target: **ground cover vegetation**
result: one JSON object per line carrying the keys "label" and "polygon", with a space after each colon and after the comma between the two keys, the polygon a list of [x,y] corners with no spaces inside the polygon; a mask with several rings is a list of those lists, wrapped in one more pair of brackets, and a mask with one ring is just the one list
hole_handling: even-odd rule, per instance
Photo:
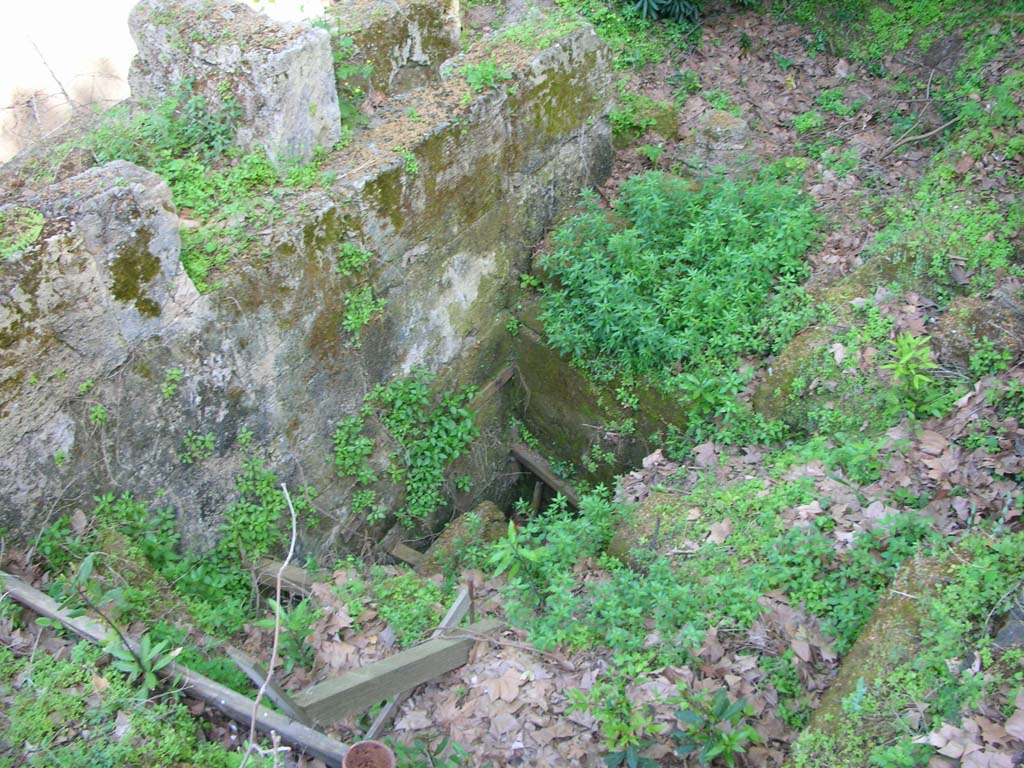
{"label": "ground cover vegetation", "polygon": [[[523,290],[540,290],[547,339],[633,413],[639,387],[652,386],[676,399],[687,423],[650,439],[661,450],[612,492],[573,476],[571,461],[556,466],[583,490],[578,511],[560,498],[537,514],[521,501],[504,537],[491,545],[470,534],[443,560],[444,576],[431,581],[397,567],[338,561],[309,597],[265,606],[251,586],[254,562],[283,548],[288,509],[277,478],[255,454],[243,466],[218,545],[202,556],[181,551],[171,509],[125,494],[100,496],[91,510],[55,520],[29,553],[4,554],[67,606],[96,611],[145,642],[141,657],[74,644],[1,602],[0,623],[14,653],[0,647],[0,694],[7,703],[0,764],[237,764],[237,757],[213,743],[198,747],[192,711],[154,676],[171,657],[243,692],[250,685],[219,651],[229,641],[265,655],[275,611],[281,616],[282,671],[287,686],[303,687],[317,671],[365,663],[427,636],[460,582],[471,580],[481,607],[503,613],[533,651],[509,641],[415,697],[395,729],[425,737],[411,746],[397,745],[402,765],[468,765],[505,755],[515,736],[539,764],[676,765],[823,766],[1008,765],[1024,743],[1024,652],[993,639],[1019,608],[1024,544],[1020,528],[1024,394],[1020,352],[976,307],[1021,304],[1021,94],[1019,9],[979,3],[796,0],[763,17],[733,11],[694,27],[698,3],[571,3],[611,43],[619,69],[644,74],[624,81],[616,133],[638,146],[621,151],[615,179],[558,229]],[[259,155],[238,156],[230,147],[233,107],[213,113],[184,89],[143,115],[123,113],[88,139],[96,152],[137,161],[167,176],[179,206],[201,224],[187,242],[189,272],[202,288],[260,222],[272,222],[274,196],[323,182],[317,162],[280,174]],[[336,423],[332,463],[353,488],[353,509],[382,521],[384,478],[400,489],[399,521],[415,525],[443,505],[450,466],[476,436],[469,391],[440,392],[429,373],[416,371],[368,393],[360,413]],[[763,134],[783,137],[758,158],[725,171],[689,162],[679,142],[649,133],[666,104],[680,121],[710,108],[760,120]],[[882,664],[856,657],[856,642],[878,606],[904,596],[907,636]],[[942,74],[901,66],[955,30],[962,32],[962,56]],[[0,255],[21,248],[39,222],[25,209],[4,224]],[[838,703],[820,708],[842,655],[861,663]],[[335,34],[339,82],[359,100],[349,38]],[[350,244],[339,251],[337,270],[345,278],[360,275],[374,256]],[[371,292],[351,297],[352,337],[381,308]],[[180,461],[203,461],[210,451],[207,433],[184,437]],[[299,489],[291,497],[304,522],[315,519],[315,490]],[[500,69],[464,72],[482,90],[499,84]],[[942,574],[932,582],[892,583],[918,567]],[[227,729],[213,719],[204,738],[230,745]],[[174,398],[182,371],[169,369],[161,393]],[[715,79],[738,61],[745,77]],[[52,645],[53,657],[31,654],[32,643]],[[778,81],[783,97],[757,90]],[[448,741],[456,729],[472,750]],[[807,354],[786,357],[804,339]],[[387,467],[374,458],[390,445]]]}

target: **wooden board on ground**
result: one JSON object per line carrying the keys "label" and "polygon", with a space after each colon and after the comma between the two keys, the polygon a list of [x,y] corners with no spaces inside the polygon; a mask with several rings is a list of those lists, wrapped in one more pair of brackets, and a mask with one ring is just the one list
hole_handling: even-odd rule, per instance
{"label": "wooden board on ground", "polygon": [[[472,596],[467,588],[463,587],[445,616],[431,637],[436,638],[447,628],[457,626],[470,610],[472,603]],[[365,738],[371,740],[376,739],[397,713],[402,704],[408,697],[410,689],[397,695],[385,704],[365,734]]]}
{"label": "wooden board on ground", "polygon": [[339,677],[330,678],[294,696],[293,700],[314,722],[332,723],[354,713],[361,712],[400,693],[436,678],[467,663],[471,649],[478,640],[499,630],[503,625],[498,619],[487,619],[465,628],[446,630],[444,635],[361,668],[350,671]]}
{"label": "wooden board on ground", "polygon": [[522,443],[514,443],[509,447],[513,457],[555,491],[565,497],[569,504],[575,508],[579,509],[579,497],[570,484],[556,475],[552,470],[546,459]]}
{"label": "wooden board on ground", "polygon": [[[287,565],[281,577],[282,589],[287,592],[308,596],[314,583],[329,581],[331,576],[325,571],[317,571],[311,572],[301,567],[293,565]],[[257,565],[256,575],[259,585],[274,588],[282,562],[269,558],[262,558]]]}
{"label": "wooden board on ground", "polygon": [[396,542],[389,550],[389,554],[414,568],[420,565],[424,558],[424,554],[415,550],[401,542]]}
{"label": "wooden board on ground", "polygon": [[[158,672],[160,677],[175,680],[175,686],[189,695],[212,706],[227,716],[248,727],[254,715],[257,729],[263,734],[276,733],[286,742],[299,747],[299,751],[317,757],[333,768],[340,766],[348,750],[347,746],[305,725],[264,707],[256,708],[254,701],[177,663],[171,663]],[[35,589],[16,577],[0,572],[3,595],[48,618],[56,620],[82,638],[102,644],[116,641],[116,635],[98,622],[85,616],[72,617],[49,596]],[[133,642],[135,651],[139,647]]]}

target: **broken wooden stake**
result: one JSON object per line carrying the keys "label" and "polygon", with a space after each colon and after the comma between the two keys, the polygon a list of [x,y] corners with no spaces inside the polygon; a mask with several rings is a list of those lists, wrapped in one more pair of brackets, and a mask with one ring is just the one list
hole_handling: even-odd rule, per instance
{"label": "broken wooden stake", "polygon": [[463,629],[446,630],[444,635],[363,667],[352,670],[339,677],[329,678],[294,696],[293,700],[314,722],[332,723],[354,713],[362,712],[383,701],[442,675],[467,663],[471,649],[482,637],[496,632],[504,625],[497,619],[487,619]]}
{"label": "broken wooden stake", "polygon": [[510,450],[514,458],[527,469],[543,481],[556,492],[564,496],[570,505],[575,508],[579,509],[579,497],[570,484],[556,475],[552,470],[547,460],[524,444],[520,443],[511,443]]}
{"label": "broken wooden stake", "polygon": [[[120,641],[116,633],[86,616],[73,617],[47,595],[35,589],[16,577],[0,572],[0,578],[3,582],[3,594],[43,616],[57,621],[82,638],[100,644]],[[299,752],[314,756],[333,768],[339,768],[348,750],[347,746],[305,725],[264,707],[259,707],[255,713],[256,728],[266,734],[276,733],[284,741],[299,747]],[[192,697],[210,705],[230,718],[248,726],[253,720],[255,702],[177,663],[172,663],[157,672],[160,677],[173,680],[175,685]],[[138,647],[134,641],[129,641],[137,653]]]}
{"label": "broken wooden stake", "polygon": [[260,689],[266,680],[265,694],[285,715],[307,726],[312,726],[312,722],[304,712],[292,702],[290,695],[273,679],[267,680],[266,666],[245,652],[232,646],[226,646],[225,650],[227,654],[247,677]]}

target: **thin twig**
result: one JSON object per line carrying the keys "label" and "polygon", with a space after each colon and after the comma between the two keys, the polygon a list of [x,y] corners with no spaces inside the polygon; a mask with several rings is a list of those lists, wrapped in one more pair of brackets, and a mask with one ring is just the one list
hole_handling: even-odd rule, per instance
{"label": "thin twig", "polygon": [[960,120],[960,116],[957,116],[936,128],[926,133],[902,139],[892,145],[879,156],[879,160],[883,159],[900,147],[906,144],[927,139],[943,131]]}
{"label": "thin twig", "polygon": [[60,90],[61,93],[73,111],[76,107],[76,102],[72,99],[40,50],[33,40],[29,39],[30,43],[36,52],[44,66],[48,71]]}
{"label": "thin twig", "polygon": [[286,484],[282,483],[281,487],[290,513],[291,523],[291,532],[289,550],[278,570],[275,585],[275,620],[271,656],[267,674],[255,697],[250,724],[250,733],[246,751],[240,764],[240,768],[245,768],[253,751],[256,747],[256,728],[258,708],[273,675],[277,660],[280,631],[282,582],[283,574],[294,554],[297,536],[297,525],[296,514]]}

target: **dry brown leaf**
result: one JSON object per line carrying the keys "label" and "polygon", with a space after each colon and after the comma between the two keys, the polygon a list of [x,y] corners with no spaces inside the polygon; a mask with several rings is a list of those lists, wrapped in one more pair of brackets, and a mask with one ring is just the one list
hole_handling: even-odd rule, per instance
{"label": "dry brown leaf", "polygon": [[514,669],[509,669],[502,676],[485,680],[481,684],[491,701],[502,700],[506,702],[513,702],[517,698],[522,682],[522,674]]}
{"label": "dry brown leaf", "polygon": [[694,461],[697,467],[705,469],[717,467],[718,461],[715,443],[707,442],[697,446],[693,450],[695,457]]}
{"label": "dry brown leaf", "polygon": [[1007,733],[1019,740],[1024,741],[1024,709],[1017,709],[1007,720],[1004,727]]}
{"label": "dry brown leaf", "polygon": [[84,512],[80,509],[76,509],[72,515],[70,521],[72,530],[76,535],[80,535],[84,534],[88,526],[88,522]]}
{"label": "dry brown leaf", "polygon": [[715,523],[710,526],[710,532],[706,540],[709,543],[722,543],[730,536],[733,531],[733,525],[731,520],[727,518],[719,522]]}
{"label": "dry brown leaf", "polygon": [[402,717],[396,720],[394,727],[397,730],[407,730],[418,731],[432,726],[433,722],[426,712],[417,708],[408,712],[403,713]]}

